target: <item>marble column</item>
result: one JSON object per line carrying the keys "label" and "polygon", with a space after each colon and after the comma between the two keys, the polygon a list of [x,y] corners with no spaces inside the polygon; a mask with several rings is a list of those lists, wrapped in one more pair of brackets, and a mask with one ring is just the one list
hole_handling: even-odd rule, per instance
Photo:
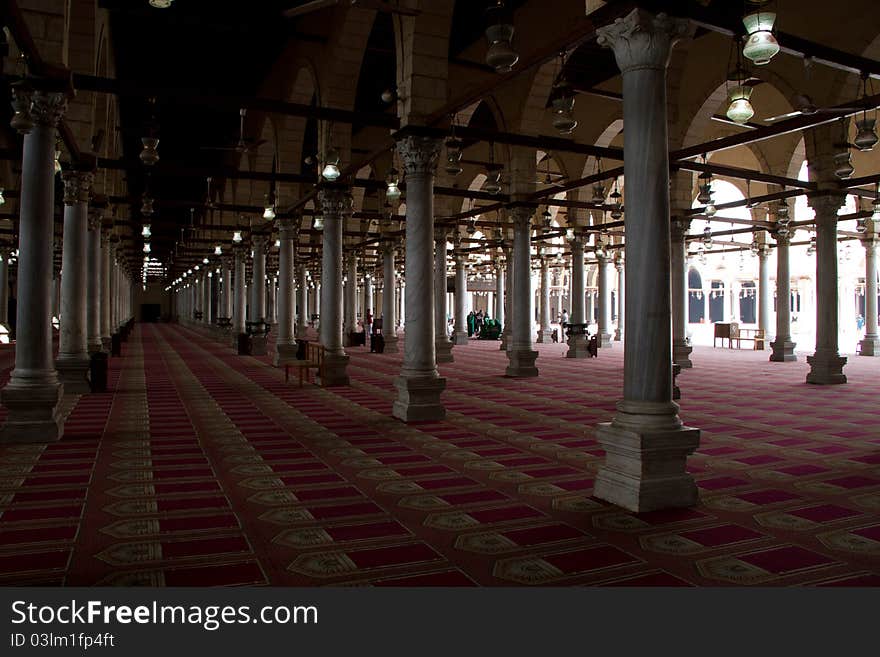
{"label": "marble column", "polygon": [[112,331],[111,322],[111,309],[112,305],[111,286],[111,268],[112,258],[115,258],[115,245],[110,231],[104,229],[101,247],[101,332],[102,347],[105,352],[110,352]]}
{"label": "marble column", "polygon": [[382,334],[385,344],[384,349],[385,353],[399,353],[396,325],[396,300],[395,296],[396,288],[395,257],[395,250],[393,242],[388,241],[383,246],[383,311]]}
{"label": "marble column", "polygon": [[445,409],[440,398],[446,383],[445,378],[440,377],[436,366],[434,288],[434,268],[432,260],[432,248],[434,213],[433,184],[440,144],[440,140],[424,137],[408,136],[398,141],[397,146],[405,167],[407,183],[407,204],[405,270],[405,341],[404,360],[400,375],[394,380],[398,395],[393,405],[392,416],[405,421],[437,421],[445,418]]}
{"label": "marble column", "polygon": [[495,272],[496,280],[495,301],[494,314],[496,319],[502,327],[502,331],[506,329],[505,304],[505,290],[506,286],[505,267],[501,257],[497,257],[495,261]]}
{"label": "marble column", "polygon": [[234,261],[234,298],[231,328],[232,347],[237,347],[239,335],[246,332],[246,291],[245,287],[246,283],[246,247],[242,245],[233,245]]}
{"label": "marble column", "polygon": [[346,256],[344,261],[345,267],[344,299],[343,318],[343,344],[348,347],[353,346],[352,333],[356,332],[357,326],[357,259],[355,253],[351,253]]}
{"label": "marble column", "polygon": [[513,256],[514,263],[512,296],[513,306],[510,315],[511,332],[510,346],[507,352],[508,362],[505,375],[512,377],[531,377],[538,376],[538,368],[534,365],[539,353],[533,349],[532,340],[533,295],[531,287],[531,267],[530,263],[531,249],[531,220],[536,207],[527,205],[513,207],[510,212],[514,227]]}
{"label": "marble column", "polygon": [[770,250],[764,243],[758,249],[759,271],[758,310],[758,327],[764,333],[765,345],[769,340],[771,333],[770,327],[771,307],[771,294],[769,268],[769,260]]}
{"label": "marble column", "polygon": [[598,269],[597,281],[598,289],[598,302],[599,314],[597,332],[599,348],[610,348],[613,346],[611,330],[611,290],[609,278],[609,261],[607,257],[597,255]]}
{"label": "marble column", "polygon": [[[320,341],[324,349],[324,369],[319,379],[321,386],[334,386],[349,385],[350,381],[347,369],[349,358],[343,347],[343,232],[345,224],[352,211],[352,199],[350,190],[342,188],[324,188],[319,191],[318,197],[324,219],[322,257],[322,268],[320,294]],[[357,280],[349,278],[349,282],[354,286]]]}
{"label": "marble column", "polygon": [[514,300],[512,292],[513,288],[513,263],[512,250],[509,248],[502,247],[504,257],[506,273],[505,284],[503,294],[503,300],[507,322],[502,322],[502,327],[501,340],[499,349],[503,351],[507,351],[512,343],[511,337],[512,333],[511,325],[513,316],[513,310]]}
{"label": "marble column", "polygon": [[446,246],[448,238],[447,229],[437,228],[434,235],[434,260],[435,346],[437,363],[449,363],[455,360],[452,352],[453,344],[448,335],[447,272],[447,250]]}
{"label": "marble column", "polygon": [[0,253],[0,325],[8,332],[10,327],[8,310],[9,298],[9,266],[10,250],[4,248]]}
{"label": "marble column", "polygon": [[626,225],[626,246],[630,269],[626,280],[623,400],[619,401],[613,421],[598,426],[597,438],[607,454],[596,476],[594,496],[639,513],[656,509],[695,505],[699,492],[691,475],[686,472],[687,457],[699,445],[699,430],[682,426],[673,397],[672,322],[670,267],[670,214],[667,122],[666,73],[671,47],[676,39],[690,32],[690,22],[636,9],[612,25],[598,29],[598,44],[612,48],[623,79],[623,114],[627,135],[627,155],[624,174],[627,182]]}
{"label": "marble column", "polygon": [[795,344],[791,339],[791,303],[789,250],[790,244],[790,230],[785,226],[781,226],[774,231],[773,236],[777,243],[776,310],[776,337],[771,344],[772,352],[768,360],[775,362],[789,362],[796,361],[797,357],[794,352]]}
{"label": "marble column", "polygon": [[308,287],[307,266],[303,264],[298,267],[298,291],[299,299],[297,313],[297,319],[296,336],[304,340],[307,332],[309,314],[308,297]]}
{"label": "marble column", "polygon": [[693,364],[690,358],[692,347],[688,344],[687,335],[689,303],[687,256],[687,243],[686,238],[691,226],[691,220],[686,218],[680,218],[672,222],[671,229],[671,257],[670,261],[671,277],[673,344],[673,362],[683,369],[692,368]]}
{"label": "marble column", "polygon": [[[625,263],[623,257],[617,257],[614,262],[617,273],[617,279],[618,283],[617,292],[618,321],[614,337],[615,341],[623,341],[624,337],[625,307]],[[685,291],[685,313],[687,308],[686,299],[686,288]],[[619,251],[617,255],[622,256],[622,252]],[[687,320],[685,315],[685,323]]]}
{"label": "marble column", "polygon": [[277,282],[277,278],[272,272],[268,272],[266,279],[266,323],[273,325],[277,324]]}
{"label": "marble column", "polygon": [[234,259],[228,255],[222,257],[222,291],[221,295],[222,299],[221,308],[219,314],[222,317],[231,321],[233,314],[234,301],[233,290],[233,275]]}
{"label": "marble column", "polygon": [[66,394],[83,394],[91,392],[88,377],[90,361],[88,350],[87,297],[88,283],[88,244],[88,207],[93,179],[92,172],[69,171],[62,174],[64,186],[64,230],[63,234],[61,318],[58,355],[55,364]]}
{"label": "marble column", "polygon": [[[266,304],[267,300],[266,287],[266,254],[269,241],[266,235],[252,235],[253,256],[252,261],[252,281],[250,302],[253,309],[251,316],[251,322],[259,322],[268,323],[267,310]],[[266,340],[262,333],[255,333],[251,339],[251,355],[265,355],[267,351]]]}
{"label": "marble column", "polygon": [[862,243],[865,249],[866,273],[865,278],[866,282],[865,289],[865,337],[860,342],[860,355],[875,357],[880,356],[880,335],[878,335],[878,283],[877,256],[878,236],[876,232],[877,228],[869,219],[867,223],[871,229],[862,239]]}
{"label": "marble column", "polygon": [[276,342],[275,364],[280,365],[287,361],[296,359],[296,344],[294,336],[295,298],[294,282],[295,268],[295,248],[299,218],[285,217],[279,219],[279,289],[277,297],[278,304],[278,322]]}
{"label": "marble column", "polygon": [[811,369],[806,378],[807,383],[827,385],[846,383],[847,379],[842,369],[848,359],[839,355],[838,279],[837,226],[837,213],[845,199],[843,195],[834,194],[807,198],[808,202],[815,212],[817,241],[816,246],[816,350],[814,355],[806,357]]}
{"label": "marble column", "polygon": [[[571,312],[569,318],[570,324],[585,324],[585,280],[584,257],[584,238],[582,234],[576,233],[572,240],[570,240],[572,259],[571,290]],[[567,339],[568,349],[566,353],[566,358],[589,358],[587,335],[583,334],[573,334]]]}
{"label": "marble column", "polygon": [[550,324],[550,276],[548,259],[544,255],[540,255],[540,306],[539,311],[540,319],[539,328],[537,336],[537,343],[552,343],[552,330]]}
{"label": "marble column", "polygon": [[208,265],[205,265],[204,272],[202,279],[203,309],[203,324],[210,326],[212,323],[212,281],[213,277],[212,272],[208,269]]}
{"label": "marble column", "polygon": [[46,442],[58,440],[64,431],[59,407],[63,391],[52,358],[52,324],[51,307],[53,252],[54,161],[56,128],[66,108],[65,94],[36,91],[32,96],[31,115],[35,126],[24,136],[20,198],[19,249],[17,285],[17,337],[14,368],[7,383],[0,393],[0,401],[9,413],[0,432],[0,443],[23,442]]}
{"label": "marble column", "polygon": [[89,217],[88,228],[88,266],[87,323],[87,347],[89,353],[104,351],[101,335],[101,307],[102,303],[101,288],[101,278],[102,260],[101,239],[102,217],[100,213],[94,213]]}
{"label": "marble column", "polygon": [[455,303],[453,345],[466,345],[468,342],[467,325],[467,277],[466,260],[465,256],[461,254],[457,254],[455,258]]}

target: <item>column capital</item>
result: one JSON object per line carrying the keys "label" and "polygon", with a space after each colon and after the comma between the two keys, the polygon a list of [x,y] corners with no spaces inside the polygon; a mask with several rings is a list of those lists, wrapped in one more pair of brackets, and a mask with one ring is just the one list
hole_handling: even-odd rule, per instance
{"label": "column capital", "polygon": [[515,229],[530,229],[532,218],[538,206],[520,205],[510,208],[509,213]]}
{"label": "column capital", "polygon": [[791,238],[791,232],[787,225],[775,227],[770,233],[778,245],[789,245]]}
{"label": "column capital", "polygon": [[279,237],[281,240],[296,239],[298,235],[298,230],[300,226],[301,218],[298,216],[286,216],[278,218]]}
{"label": "column capital", "polygon": [[89,213],[88,224],[88,228],[90,231],[101,230],[102,226],[103,218],[103,214],[98,211],[93,211]]}
{"label": "column capital", "polygon": [[820,195],[808,196],[808,205],[815,211],[817,222],[824,219],[833,218],[836,223],[837,211],[845,204],[845,195],[842,191],[835,193],[827,193]]}
{"label": "column capital", "polygon": [[62,173],[62,179],[64,186],[64,195],[63,200],[65,205],[72,205],[80,203],[87,203],[90,199],[92,185],[94,178],[94,174],[90,172],[72,171],[66,171]]}
{"label": "column capital", "polygon": [[599,28],[597,42],[601,45],[612,49],[618,66],[623,73],[640,69],[666,69],[671,48],[678,39],[692,34],[694,27],[689,20],[670,17],[663,13],[655,15],[644,10],[636,8],[624,17],[616,19],[612,25]]}
{"label": "column capital", "polygon": [[30,115],[31,120],[37,125],[51,127],[56,127],[67,110],[68,98],[66,93],[60,92],[35,91],[31,96]]}
{"label": "column capital", "polygon": [[673,242],[683,242],[689,233],[692,221],[690,218],[683,218],[681,219],[675,219],[671,224],[671,238]]}
{"label": "column capital", "polygon": [[270,239],[268,235],[262,234],[257,234],[251,233],[251,242],[254,250],[260,249],[259,250],[265,251],[268,246]]}
{"label": "column capital", "polygon": [[397,148],[402,160],[406,174],[413,177],[426,176],[435,172],[440,151],[441,141],[432,137],[409,135],[397,141]]}
{"label": "column capital", "polygon": [[449,228],[441,226],[435,226],[434,231],[434,240],[438,242],[442,241],[447,243],[449,235]]}
{"label": "column capital", "polygon": [[353,201],[351,190],[346,187],[324,187],[319,190],[318,198],[322,211],[326,217],[339,218],[352,213]]}

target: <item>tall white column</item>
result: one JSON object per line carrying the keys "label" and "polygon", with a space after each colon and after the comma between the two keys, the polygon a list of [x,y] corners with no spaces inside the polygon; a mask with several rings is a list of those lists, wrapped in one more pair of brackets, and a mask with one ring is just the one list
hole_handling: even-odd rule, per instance
{"label": "tall white column", "polygon": [[[618,251],[618,257],[615,258],[614,262],[617,273],[617,282],[618,280],[617,293],[618,319],[614,340],[621,342],[624,338],[625,308],[625,262],[622,256],[622,251]],[[685,313],[687,312],[686,297],[686,288],[685,291]],[[684,321],[686,321],[686,314]]]}
{"label": "tall white column", "polygon": [[277,324],[277,316],[278,312],[277,303],[277,289],[276,291],[277,279],[273,272],[268,272],[266,279],[266,323],[274,325]]}
{"label": "tall white column", "polygon": [[880,356],[880,335],[878,335],[878,287],[877,250],[878,242],[877,227],[869,219],[867,222],[869,230],[862,239],[866,256],[865,317],[865,337],[860,342],[860,355],[873,357]]}
{"label": "tall white column", "polygon": [[[339,188],[322,188],[318,195],[324,219],[321,285],[320,290],[320,341],[325,350],[323,376],[319,379],[322,386],[349,385],[350,381],[347,369],[349,358],[343,347],[343,299],[342,278],[343,256],[343,231],[345,223],[352,211],[352,200],[350,190]],[[349,279],[353,286],[357,282]]]}
{"label": "tall white column", "polygon": [[353,342],[351,334],[356,332],[357,324],[357,259],[355,253],[352,252],[345,256],[344,262],[345,268],[345,280],[343,294],[343,300],[344,304],[343,313],[343,344],[346,346],[352,346]]}
{"label": "tall white column", "polygon": [[10,250],[4,248],[0,253],[0,325],[8,331],[10,326],[8,310],[9,296],[9,266]]}
{"label": "tall white column", "polygon": [[692,368],[693,364],[690,358],[692,348],[687,341],[688,311],[688,294],[687,247],[686,237],[690,231],[691,220],[686,218],[679,218],[671,224],[671,284],[673,323],[673,362],[684,369]]}
{"label": "tall white column", "polygon": [[237,347],[238,337],[240,334],[245,333],[246,327],[246,264],[245,260],[246,254],[246,247],[242,245],[236,245],[233,247],[234,259],[234,297],[232,320],[232,345]]}
{"label": "tall white column", "polygon": [[89,367],[87,314],[88,266],[88,202],[90,198],[93,176],[91,172],[69,171],[62,174],[64,185],[64,227],[62,257],[62,283],[61,318],[58,356],[56,360],[56,367],[67,394],[84,394],[90,391],[88,377]]}
{"label": "tall white column", "polygon": [[234,301],[233,290],[233,275],[234,259],[228,255],[222,257],[222,300],[220,316],[231,321],[233,314]]}
{"label": "tall white column", "polygon": [[609,278],[609,262],[607,257],[597,255],[598,267],[598,274],[597,278],[598,290],[599,317],[598,324],[598,344],[600,348],[610,348],[613,344],[610,330],[611,326],[611,290]]}
{"label": "tall white column", "polygon": [[276,345],[275,364],[280,365],[289,359],[296,359],[296,345],[294,337],[295,297],[294,281],[295,269],[295,243],[299,218],[284,217],[279,220],[279,289],[277,298],[278,304],[278,323]]}
{"label": "tall white column", "polygon": [[552,331],[550,323],[550,280],[549,263],[546,257],[542,255],[540,258],[540,307],[539,311],[540,317],[539,329],[537,337],[537,343],[548,343],[552,342]]}
{"label": "tall white column", "polygon": [[771,344],[772,351],[769,360],[776,362],[789,362],[796,361],[797,357],[794,352],[795,344],[791,339],[791,302],[789,249],[790,245],[790,230],[784,225],[775,230],[773,236],[777,243],[776,253],[777,257],[776,298],[776,338]]}
{"label": "tall white column", "polygon": [[115,255],[115,246],[112,242],[110,230],[104,230],[102,235],[101,254],[101,338],[103,350],[109,352],[111,345],[111,337],[112,333],[111,318],[112,299],[111,290],[111,262]]}
{"label": "tall white column", "polygon": [[515,206],[510,212],[514,227],[513,256],[514,264],[512,298],[513,306],[509,321],[512,331],[507,356],[509,361],[505,375],[513,377],[531,377],[538,376],[538,368],[534,365],[539,353],[533,349],[532,339],[533,295],[531,285],[531,267],[530,263],[531,247],[531,221],[535,208],[531,206]]}
{"label": "tall white column", "polygon": [[820,384],[839,384],[846,383],[846,376],[842,370],[848,358],[839,356],[838,277],[837,230],[837,212],[845,200],[843,195],[835,194],[807,198],[808,202],[815,212],[816,226],[816,290],[817,294],[816,345],[815,355],[806,357],[811,369],[806,378],[807,383]]}
{"label": "tall white column", "polygon": [[510,247],[502,247],[505,262],[506,274],[505,286],[503,295],[505,312],[507,321],[502,323],[502,328],[501,341],[499,349],[507,352],[512,344],[512,329],[511,325],[514,314],[513,282],[514,277],[513,272],[514,265],[512,251]]}
{"label": "tall white column", "polygon": [[667,123],[666,71],[672,43],[691,30],[688,21],[650,14],[638,8],[610,26],[598,29],[598,44],[612,48],[623,78],[623,114],[627,136],[627,155],[624,173],[628,189],[625,218],[627,258],[631,266],[627,276],[624,357],[624,398],[618,402],[613,422],[598,425],[597,438],[606,451],[605,461],[597,473],[594,495],[635,512],[696,504],[698,496],[697,486],[686,470],[687,456],[699,445],[699,430],[683,427],[678,415],[679,406],[673,402],[670,257],[670,214]]}
{"label": "tall white column", "polygon": [[252,285],[250,302],[253,308],[252,322],[268,321],[266,305],[266,251],[268,243],[268,238],[262,235],[253,235],[252,240],[253,255],[252,264]]}
{"label": "tall white column", "polygon": [[203,317],[202,322],[207,325],[211,325],[212,321],[212,282],[213,276],[207,264],[203,269],[202,286],[203,301],[202,305],[203,309]]}
{"label": "tall white column", "polygon": [[440,145],[438,140],[426,137],[408,136],[397,142],[398,150],[405,167],[407,182],[407,203],[405,273],[405,353],[400,376],[394,380],[398,395],[393,405],[393,416],[406,422],[423,420],[430,421],[442,420],[445,416],[445,409],[440,398],[446,382],[437,371],[435,345],[434,270],[432,258],[434,212],[433,191],[434,176]]}
{"label": "tall white column", "polygon": [[306,335],[309,317],[308,294],[309,291],[308,286],[307,267],[304,263],[298,267],[297,273],[298,277],[298,296],[299,298],[297,312],[297,320],[296,333],[297,337],[304,339]]}
{"label": "tall white column", "polygon": [[88,289],[87,308],[88,318],[87,345],[89,353],[104,351],[101,335],[101,308],[102,304],[101,289],[101,280],[102,260],[101,239],[102,217],[100,213],[94,213],[89,217],[88,248]]}
{"label": "tall white column", "polygon": [[769,269],[769,258],[770,250],[766,244],[762,244],[758,249],[759,271],[758,310],[758,327],[763,333],[766,344],[771,334],[770,320],[771,314],[771,293]]}
{"label": "tall white column", "polygon": [[[366,332],[369,334],[372,329],[372,322],[374,318],[374,297],[373,276],[370,271],[365,271],[363,287],[364,291],[363,304],[363,311],[362,316]],[[368,321],[370,325],[367,325]]]}
{"label": "tall white column", "polygon": [[397,321],[396,316],[396,294],[395,250],[393,242],[389,241],[383,245],[383,311],[382,334],[385,342],[384,351],[388,353],[399,353],[396,325]]}
{"label": "tall white column", "polygon": [[24,137],[20,200],[19,249],[17,287],[17,338],[15,354],[15,366],[7,383],[0,393],[0,400],[9,412],[0,433],[0,443],[23,442],[46,442],[58,440],[64,432],[59,410],[63,389],[52,360],[52,344],[51,303],[53,260],[54,155],[57,124],[67,107],[65,94],[38,91],[33,94],[30,113],[35,125]]}
{"label": "tall white column", "polygon": [[501,257],[497,257],[495,261],[495,270],[496,282],[494,317],[502,327],[502,331],[506,329],[505,304],[505,290],[506,286],[505,273],[505,267]]}
{"label": "tall white column", "polygon": [[466,319],[467,313],[467,280],[466,259],[463,254],[457,254],[455,258],[455,303],[453,345],[466,345],[468,342],[467,325]]}
{"label": "tall white column", "polygon": [[[572,257],[571,292],[571,312],[569,318],[569,324],[586,324],[585,311],[585,280],[584,257],[584,236],[578,231],[570,242]],[[569,348],[566,353],[567,358],[589,358],[587,335],[583,334],[573,334],[568,339],[567,343]]]}
{"label": "tall white column", "polygon": [[436,363],[443,363],[454,362],[454,357],[452,353],[453,344],[448,335],[447,322],[448,309],[447,282],[447,250],[446,246],[448,238],[447,228],[436,228],[434,236],[434,286]]}

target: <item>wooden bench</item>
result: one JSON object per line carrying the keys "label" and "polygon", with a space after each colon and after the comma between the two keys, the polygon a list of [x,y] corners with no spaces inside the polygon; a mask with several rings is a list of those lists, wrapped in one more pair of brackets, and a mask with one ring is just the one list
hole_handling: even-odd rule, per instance
{"label": "wooden bench", "polygon": [[737,349],[741,349],[741,341],[753,342],[753,350],[765,350],[765,334],[763,329],[757,328],[759,329],[737,329],[736,335],[730,336],[736,341]]}
{"label": "wooden bench", "polygon": [[714,327],[713,348],[715,347],[718,339],[721,339],[722,347],[724,346],[724,340],[728,339],[728,348],[733,348],[733,341],[739,333],[739,326],[737,322],[725,323],[715,322]]}
{"label": "wooden bench", "polygon": [[324,347],[318,343],[312,342],[306,343],[305,358],[291,361],[285,362],[285,382],[289,382],[289,368],[294,367],[298,369],[299,375],[299,386],[302,387],[303,381],[308,379],[310,370],[314,369],[319,379],[323,382]]}

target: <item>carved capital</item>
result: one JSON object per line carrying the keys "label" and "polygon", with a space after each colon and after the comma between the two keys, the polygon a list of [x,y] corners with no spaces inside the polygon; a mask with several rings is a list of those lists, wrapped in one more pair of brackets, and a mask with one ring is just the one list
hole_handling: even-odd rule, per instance
{"label": "carved capital", "polygon": [[683,219],[681,220],[676,220],[671,223],[671,239],[673,243],[683,243],[689,233],[691,225],[691,219]]}
{"label": "carved capital", "polygon": [[89,213],[88,222],[88,229],[91,231],[100,230],[102,226],[103,216],[100,212],[95,211]]}
{"label": "carved capital", "polygon": [[397,142],[397,147],[402,159],[405,171],[408,177],[422,177],[434,173],[439,155],[441,142],[434,138],[419,136],[407,136]]}
{"label": "carved capital", "polygon": [[335,188],[322,188],[318,194],[318,199],[325,219],[343,218],[352,212],[353,205],[353,201],[351,193],[349,189]]}
{"label": "carved capital", "polygon": [[777,226],[771,231],[771,235],[777,243],[777,245],[782,245],[787,246],[790,244],[791,236],[791,230],[786,226]]}
{"label": "carved capital", "polygon": [[531,222],[535,212],[536,208],[529,206],[518,206],[510,209],[510,216],[514,226],[515,231],[521,232],[530,230],[531,226]]}
{"label": "carved capital", "polygon": [[625,17],[616,19],[613,24],[597,30],[599,44],[612,49],[618,66],[623,73],[640,69],[665,69],[668,63],[671,48],[678,39],[690,35],[694,28],[690,21],[686,19],[672,18],[663,13],[655,15],[640,9],[635,9]]}
{"label": "carved capital", "polygon": [[63,200],[65,205],[72,205],[80,203],[87,203],[90,198],[91,191],[94,175],[90,172],[68,171],[62,174],[62,179],[64,186],[64,195]]}
{"label": "carved capital", "polygon": [[446,227],[434,227],[434,238],[435,242],[443,242],[444,244],[448,241],[449,233],[449,229]]}
{"label": "carved capital", "polygon": [[279,233],[279,238],[282,240],[295,240],[298,236],[298,232],[300,225],[300,217],[296,216],[294,217],[281,217],[278,219]]}
{"label": "carved capital", "polygon": [[838,210],[845,204],[845,195],[842,193],[833,193],[819,196],[812,196],[808,197],[808,203],[815,213],[817,222],[828,221],[834,221],[836,224]]}
{"label": "carved capital", "polygon": [[32,101],[30,109],[30,115],[33,122],[37,125],[52,127],[56,127],[66,111],[67,107],[67,97],[64,93],[54,92],[35,91],[32,96]]}
{"label": "carved capital", "polygon": [[251,234],[251,243],[256,256],[258,252],[262,255],[264,255],[270,241],[269,235],[259,234]]}

